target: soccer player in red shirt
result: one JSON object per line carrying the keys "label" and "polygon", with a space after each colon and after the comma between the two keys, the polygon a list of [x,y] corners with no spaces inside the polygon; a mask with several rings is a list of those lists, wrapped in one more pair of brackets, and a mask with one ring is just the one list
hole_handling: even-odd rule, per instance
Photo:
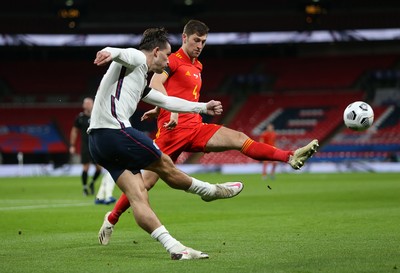
{"label": "soccer player in red shirt", "polygon": [[[170,156],[172,160],[176,161],[178,157],[183,151],[190,152],[220,152],[230,150],[237,150],[247,156],[260,161],[277,161],[289,163],[294,169],[299,169],[304,165],[305,161],[315,153],[318,146],[318,140],[314,140],[307,145],[294,151],[280,150],[273,146],[255,141],[243,133],[220,125],[203,123],[201,115],[197,114],[181,114],[173,113],[157,108],[144,113],[143,119],[158,115],[158,130],[155,142],[164,153]],[[180,49],[169,56],[169,66],[160,74],[154,74],[150,83],[151,87],[171,96],[179,97],[191,101],[198,102],[202,83],[201,73],[203,68],[202,64],[198,59],[205,45],[209,29],[203,22],[196,20],[191,20],[184,26],[182,37],[182,45]],[[128,209],[130,205],[125,195],[123,193],[115,205],[113,211],[106,214],[103,224],[99,232],[99,242],[104,245],[108,244],[113,228],[122,213]],[[143,171],[146,189],[150,190],[155,184],[159,177],[155,172]],[[183,190],[188,192],[200,194],[202,189],[180,183],[167,182],[170,187]],[[201,198],[206,201],[211,201],[216,199],[209,200]]]}
{"label": "soccer player in red shirt", "polygon": [[[276,133],[274,129],[274,125],[272,124],[268,124],[266,129],[260,136],[260,142],[273,146],[275,146],[276,140]],[[270,178],[274,180],[276,165],[277,165],[277,161],[263,161],[262,172],[262,178],[265,179],[267,178],[267,170],[268,162],[271,162],[272,167],[271,165]]]}

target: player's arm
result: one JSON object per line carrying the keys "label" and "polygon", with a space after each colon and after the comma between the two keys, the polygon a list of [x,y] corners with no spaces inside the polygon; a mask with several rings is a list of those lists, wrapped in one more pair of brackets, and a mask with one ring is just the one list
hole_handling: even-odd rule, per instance
{"label": "player's arm", "polygon": [[75,126],[73,126],[70,133],[70,146],[69,151],[71,154],[75,154],[76,152],[76,143],[79,131],[79,129]]}
{"label": "player's arm", "polygon": [[99,66],[103,66],[108,64],[112,61],[117,62],[124,66],[132,68],[136,67],[146,62],[146,58],[144,54],[140,51],[136,49],[132,48],[128,48],[124,49],[120,48],[107,47],[97,52],[96,57],[93,63]]}
{"label": "player's arm", "polygon": [[164,86],[164,84],[166,81],[168,77],[167,71],[164,71],[164,72],[160,74],[154,73],[150,81],[149,87],[154,89],[164,94],[165,95],[167,95],[167,92]]}
{"label": "player's arm", "polygon": [[[164,84],[168,78],[169,68],[167,68],[163,73],[159,74],[154,74],[150,82],[150,87],[161,92],[167,96],[167,92],[164,86]],[[178,113],[172,112],[171,111],[170,119],[168,122],[164,123],[164,127],[168,129],[172,129],[176,127],[178,123],[179,116]],[[157,106],[155,109],[148,111],[149,113],[146,112],[144,116],[143,117],[146,115],[152,114],[156,116],[159,114],[159,110]]]}
{"label": "player's arm", "polygon": [[169,111],[180,112],[185,112],[202,113],[210,115],[220,115],[222,112],[222,105],[220,101],[216,101],[212,100],[207,103],[201,102],[193,102],[189,101],[179,98],[165,95],[160,92],[153,89],[147,88],[145,91],[146,93],[142,100],[147,103],[155,105],[165,109]]}
{"label": "player's arm", "polygon": [[[165,95],[167,95],[166,88],[165,90],[164,84],[168,77],[167,72],[164,72],[160,74],[154,73],[153,76],[150,81],[149,87],[154,89],[164,94]],[[156,107],[144,113],[141,118],[142,121],[147,119],[150,118],[156,118],[159,114],[160,109],[157,105]]]}

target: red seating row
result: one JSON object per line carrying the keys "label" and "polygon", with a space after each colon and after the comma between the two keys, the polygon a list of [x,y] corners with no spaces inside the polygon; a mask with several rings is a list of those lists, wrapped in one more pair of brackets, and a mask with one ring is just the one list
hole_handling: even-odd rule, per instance
{"label": "red seating row", "polygon": [[[282,128],[277,128],[278,137],[277,146],[283,149],[294,149],[304,145],[314,138],[319,139],[321,143],[331,135],[335,129],[343,124],[342,119],[343,109],[352,101],[362,99],[364,94],[362,91],[342,90],[336,90],[328,91],[310,92],[287,92],[280,95],[265,95],[255,94],[250,96],[228,127],[245,133],[254,139],[258,140],[259,134],[255,128],[268,118],[272,118],[272,122],[278,118],[290,109],[295,109],[298,114],[296,120],[288,120]],[[214,153],[205,155],[199,161],[205,164],[217,164],[224,161],[227,163],[237,163],[256,162],[235,151],[231,151],[218,154]]]}
{"label": "red seating row", "polygon": [[345,88],[352,87],[358,78],[365,72],[375,69],[383,69],[388,68],[394,65],[399,57],[392,55],[383,56],[381,55],[375,56],[345,56],[323,57],[293,58],[289,58],[269,59],[265,60],[265,72],[275,75],[276,79],[274,86],[274,90],[299,90],[322,89]]}
{"label": "red seating row", "polygon": [[250,73],[252,69],[259,61],[255,59],[225,59],[209,58],[202,60],[204,66],[202,74],[202,94],[208,93],[216,91],[220,88],[224,81],[228,80],[231,76],[243,73],[245,74]]}
{"label": "red seating row", "polygon": [[388,106],[374,106],[374,125],[366,131],[361,132],[353,131],[347,128],[337,134],[335,138],[333,138],[330,144],[335,145],[354,145],[377,144],[381,145],[392,144],[396,144],[400,143],[400,137],[399,139],[400,129],[400,120],[397,116],[398,121],[396,124],[389,126],[381,127],[381,124],[385,121],[385,117],[382,117],[388,108]]}
{"label": "red seating row", "polygon": [[2,117],[0,125],[15,125],[38,124],[56,123],[61,132],[61,136],[65,139],[65,143],[68,143],[70,131],[73,125],[76,115],[81,111],[81,107],[61,106],[55,106],[49,106],[13,107],[8,108],[4,107],[0,108],[0,116]]}
{"label": "red seating row", "polygon": [[7,62],[6,60],[0,68],[0,79],[8,86],[12,93],[10,94],[11,98],[17,96],[37,96],[34,102],[39,100],[46,101],[45,97],[59,95],[61,100],[69,96],[73,97],[73,101],[80,100],[80,96],[87,94],[94,94],[100,81],[101,77],[105,73],[105,68],[101,67],[97,67],[90,62],[80,61],[23,61]]}
{"label": "red seating row", "polygon": [[[348,88],[352,87],[361,74],[372,69],[385,69],[391,67],[399,58],[395,55],[389,55],[365,56],[354,56],[316,57],[290,58],[248,58],[222,59],[214,57],[201,59],[204,65],[202,94],[218,90],[225,81],[232,77],[243,74],[252,74],[256,68],[258,73],[274,77],[276,81],[273,85],[273,90],[300,90],[321,89]],[[12,91],[12,96],[19,95],[33,96],[64,95],[74,96],[76,102],[76,96],[86,94],[94,94],[106,67],[97,67],[90,61],[5,61],[0,68],[0,78]]]}
{"label": "red seating row", "polygon": [[329,91],[287,93],[280,95],[265,95],[255,94],[250,96],[242,108],[236,115],[229,127],[233,128],[247,133],[254,137],[252,131],[259,123],[277,110],[291,107],[304,108],[312,108],[317,109],[323,107],[330,107],[330,110],[325,111],[325,115],[330,115],[326,118],[328,119],[327,126],[335,120],[341,120],[343,115],[337,115],[336,109],[341,112],[349,102],[363,98],[363,91],[340,90]]}

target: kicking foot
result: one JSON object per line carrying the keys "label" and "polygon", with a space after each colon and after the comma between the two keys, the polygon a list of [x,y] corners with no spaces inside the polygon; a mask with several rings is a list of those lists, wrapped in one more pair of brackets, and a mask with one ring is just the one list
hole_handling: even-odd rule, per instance
{"label": "kicking foot", "polygon": [[305,146],[297,149],[298,150],[295,150],[294,154],[290,156],[288,163],[290,164],[293,169],[299,170],[305,163],[308,159],[312,157],[317,150],[318,146],[319,148],[318,140],[315,139]]}
{"label": "kicking foot", "polygon": [[114,228],[114,225],[112,224],[108,221],[108,217],[111,213],[112,212],[107,212],[104,218],[104,219],[103,223],[99,231],[98,236],[99,243],[103,245],[108,245],[110,239]]}
{"label": "kicking foot", "polygon": [[171,259],[174,260],[181,260],[200,259],[205,259],[209,258],[209,255],[200,251],[198,251],[188,247],[185,248],[185,249],[179,252],[175,253],[171,253]]}
{"label": "kicking foot", "polygon": [[209,202],[214,200],[221,199],[231,198],[237,195],[242,191],[244,186],[243,183],[239,182],[228,182],[220,184],[215,184],[216,188],[216,190],[214,194],[209,196],[202,196],[202,200]]}

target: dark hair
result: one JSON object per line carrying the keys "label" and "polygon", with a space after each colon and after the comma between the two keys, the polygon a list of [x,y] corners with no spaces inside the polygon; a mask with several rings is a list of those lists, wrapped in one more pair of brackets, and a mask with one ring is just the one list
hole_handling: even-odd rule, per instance
{"label": "dark hair", "polygon": [[204,23],[198,20],[191,19],[193,20],[189,20],[184,27],[183,32],[184,33],[188,36],[195,34],[199,35],[200,36],[207,35],[209,30],[209,27]]}
{"label": "dark hair", "polygon": [[169,42],[168,35],[167,31],[163,28],[149,28],[144,31],[142,38],[139,45],[139,50],[145,50],[150,51],[157,47],[164,50]]}

